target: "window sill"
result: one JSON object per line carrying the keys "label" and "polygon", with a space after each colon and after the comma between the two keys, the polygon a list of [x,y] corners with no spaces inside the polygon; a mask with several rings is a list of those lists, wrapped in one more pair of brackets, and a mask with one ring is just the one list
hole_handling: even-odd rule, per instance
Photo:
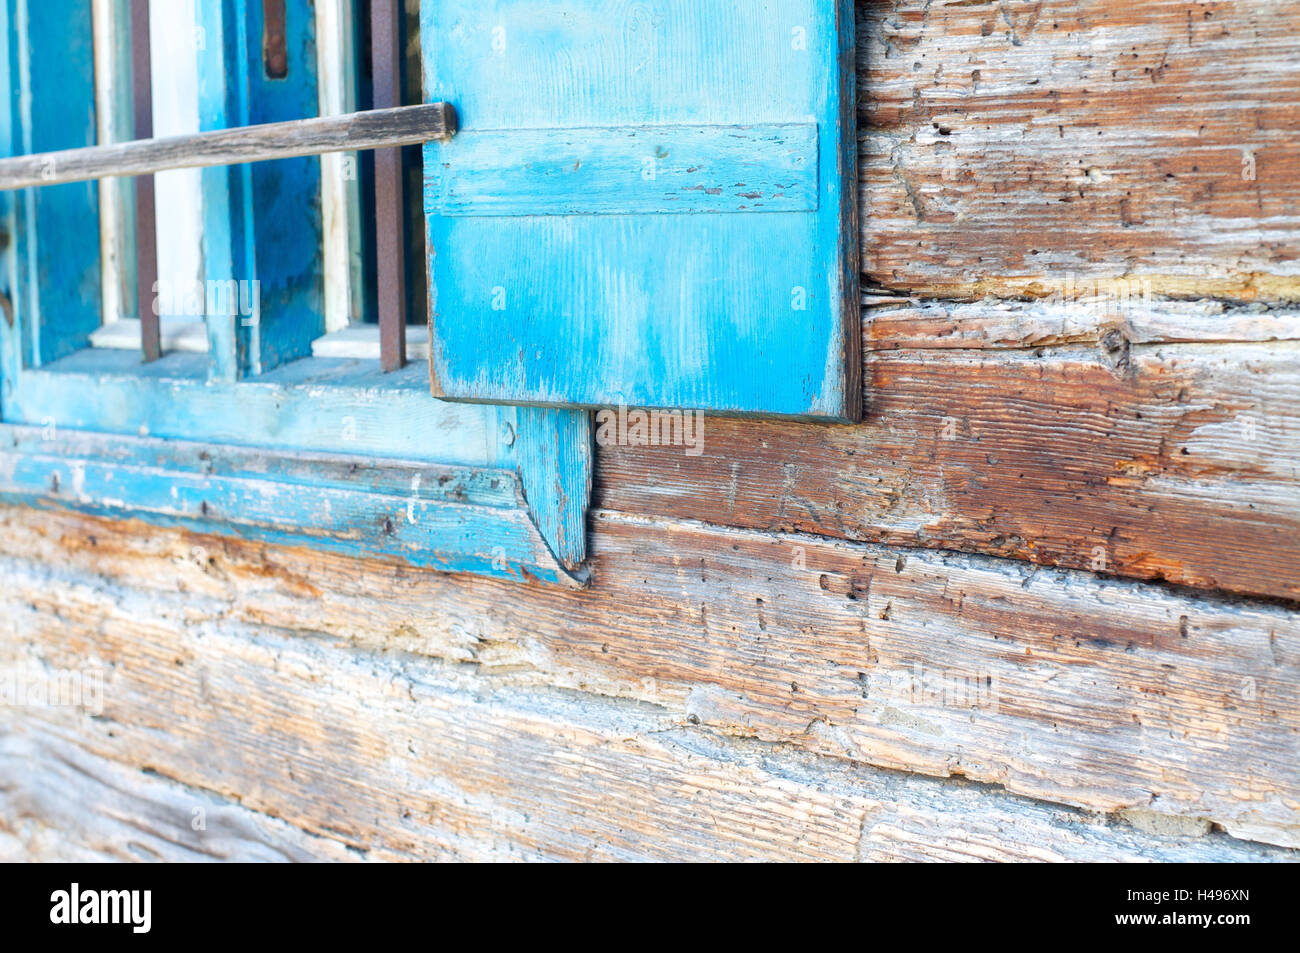
{"label": "window sill", "polygon": [[[319,358],[349,358],[373,360],[380,360],[380,345],[379,328],[377,324],[355,324],[339,331],[328,334],[312,342],[312,356]],[[427,361],[429,354],[429,330],[427,324],[406,325],[406,352],[408,361]]]}
{"label": "window sill", "polygon": [[[164,318],[159,321],[161,345],[163,353],[208,353],[209,345],[205,323],[202,319],[174,319]],[[91,346],[96,349],[140,351],[142,338],[141,323],[138,318],[122,318],[102,326],[90,335]]]}
{"label": "window sill", "polygon": [[487,575],[516,581],[533,580],[575,588],[586,584],[585,570],[568,571],[556,558],[529,512],[520,476],[512,470],[458,467],[404,460],[356,458],[334,454],[270,451],[231,446],[0,424],[0,497],[29,505],[68,509],[286,545],[301,545],[356,556],[395,559],[422,568]]}

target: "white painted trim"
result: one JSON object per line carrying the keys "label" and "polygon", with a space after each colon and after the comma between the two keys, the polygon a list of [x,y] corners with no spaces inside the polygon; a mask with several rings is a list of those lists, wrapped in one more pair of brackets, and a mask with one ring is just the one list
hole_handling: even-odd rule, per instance
{"label": "white painted trim", "polygon": [[[323,238],[324,316],[326,333],[346,329],[359,313],[360,267],[360,225],[358,161],[357,153],[334,153],[321,156],[321,201]],[[356,104],[352,79],[354,75],[353,25],[351,4],[345,0],[318,0],[315,6],[316,16],[319,115],[324,116],[355,112]]]}
{"label": "white painted trim", "polygon": [[[355,324],[348,327],[326,335],[313,341],[312,352],[314,357],[367,359],[380,360],[380,344],[378,324]],[[428,360],[430,347],[429,330],[427,324],[406,325],[406,347],[408,362]]]}
{"label": "white painted trim", "polygon": [[[123,126],[122,105],[125,86],[129,86],[129,78],[122,75],[119,47],[125,24],[117,15],[121,7],[112,0],[92,0],[92,20],[97,143],[104,144],[120,141],[129,135]],[[129,303],[126,269],[126,243],[131,231],[126,216],[131,187],[129,180],[103,179],[98,184],[100,216],[102,322],[111,324],[136,308]]]}
{"label": "white painted trim", "polygon": [[[161,350],[165,353],[183,352],[206,353],[209,349],[206,326],[202,318],[193,319],[161,317],[160,322]],[[90,335],[91,347],[103,349],[141,350],[141,326],[139,318],[120,318],[104,325]]]}

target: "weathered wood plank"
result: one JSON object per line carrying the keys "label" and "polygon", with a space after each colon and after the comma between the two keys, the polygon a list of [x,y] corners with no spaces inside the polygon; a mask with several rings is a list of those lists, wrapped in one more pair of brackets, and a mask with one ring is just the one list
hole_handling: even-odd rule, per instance
{"label": "weathered wood plank", "polygon": [[[83,656],[118,662],[113,675],[143,682],[116,696],[120,721],[171,730],[181,709],[208,718],[173,674],[181,643],[211,659],[245,651],[223,642],[243,623],[408,657],[433,656],[523,685],[546,685],[656,704],[670,720],[899,770],[993,782],[1017,793],[1098,811],[1146,810],[1176,823],[1219,824],[1238,837],[1300,846],[1300,618],[1277,607],[1188,597],[1156,587],[981,558],[601,516],[594,520],[593,586],[582,593],[561,593],[314,553],[163,532],[144,535],[124,524],[7,508],[0,519],[8,639],[47,653],[50,666],[69,666]],[[273,727],[278,717],[334,746],[351,737],[351,722],[321,728],[318,716],[342,717],[324,686],[342,677],[330,661],[303,675],[320,682],[296,697],[257,681],[257,672],[291,665],[301,639],[288,639],[238,677],[240,704],[200,733],[233,737],[252,731],[249,747],[273,762],[304,746]],[[323,812],[335,794],[332,779],[317,790],[286,793],[286,804]],[[376,762],[394,741],[417,738],[384,714],[386,734],[360,744]],[[514,763],[504,735],[475,749],[480,759]],[[224,782],[244,787],[250,756]],[[542,734],[561,734],[574,712],[564,712]],[[544,756],[564,762],[572,733]],[[67,572],[88,573],[92,583],[54,583]],[[180,749],[206,747],[188,734],[172,742]],[[206,662],[183,677],[212,679]],[[184,607],[160,607],[183,591]]]}
{"label": "weathered wood plank", "polygon": [[1233,307],[1213,300],[1182,301],[1143,299],[1143,286],[1138,281],[1125,287],[1112,285],[1099,290],[1091,284],[1077,286],[1070,295],[1043,302],[985,300],[977,303],[874,297],[868,299],[863,324],[866,351],[924,348],[965,349],[1029,348],[1109,342],[1114,348],[1134,344],[1190,343],[1238,343],[1300,340],[1300,311],[1268,308],[1262,305]]}
{"label": "weathered wood plank", "polygon": [[54,185],[118,176],[136,176],[176,169],[213,167],[316,155],[329,152],[356,151],[420,144],[455,134],[456,112],[446,103],[436,103],[264,124],[157,139],[148,139],[0,159],[0,191]]}
{"label": "weathered wood plank", "polygon": [[[1295,853],[1207,834],[1206,825],[1164,825],[1147,813],[1105,818],[1007,795],[993,788],[876,771],[780,747],[719,737],[711,731],[681,724],[680,714],[648,706],[535,689],[419,659],[380,656],[257,628],[201,620],[208,605],[170,595],[159,601],[97,587],[84,578],[58,580],[60,618],[22,606],[1,631],[0,652],[34,651],[45,664],[106,666],[105,709],[96,719],[68,709],[25,709],[14,740],[0,736],[0,799],[18,805],[20,850],[31,836],[27,816],[55,822],[77,802],[72,834],[111,854],[158,849],[157,834],[174,831],[179,844],[169,852],[298,855],[311,847],[284,835],[284,826],[321,839],[320,856],[336,857],[340,842],[359,856],[426,859],[703,860],[1295,860]],[[215,797],[239,797],[241,813],[214,811],[208,836],[174,830]],[[182,791],[129,783],[129,768],[143,765],[193,786]],[[17,766],[33,736],[51,752]],[[71,790],[33,791],[40,780],[70,781]],[[271,813],[282,819],[272,825],[250,812]]]}
{"label": "weathered wood plank", "polygon": [[[676,447],[601,446],[598,459],[596,506],[633,513],[691,519],[717,524],[974,552],[1249,594],[1300,600],[1300,343],[1141,345],[1128,341],[1175,333],[1177,310],[1145,322],[1071,325],[1066,308],[981,306],[941,306],[877,313],[867,332],[868,347],[885,348],[904,342],[910,349],[870,351],[866,365],[869,401],[865,423],[851,428],[707,419],[698,456]],[[1296,337],[1294,314],[1234,318],[1230,331]],[[937,350],[951,344],[986,344],[992,337],[1020,347],[1013,350]],[[1090,338],[1098,345],[1033,350],[1035,341]],[[1187,336],[1212,335],[1213,315],[1188,322]]]}
{"label": "weathered wood plank", "polygon": [[1073,276],[1112,279],[1148,278],[1157,291],[1188,297],[1291,300],[1300,298],[1300,210],[1294,199],[1300,166],[1300,60],[1295,55],[1300,2],[1186,2],[1182,0],[861,0],[858,5],[860,168],[864,272],[874,284],[928,294],[963,296],[1046,292]]}
{"label": "weathered wood plank", "polygon": [[365,856],[320,831],[305,832],[278,819],[256,813],[239,804],[161,777],[148,769],[120,764],[88,753],[76,741],[32,720],[20,721],[9,711],[0,723],[0,862],[111,862],[134,861],[198,862],[355,861]]}
{"label": "weathered wood plank", "polygon": [[[612,126],[589,128],[545,128],[462,133],[443,161],[426,172],[424,196],[425,214],[453,216],[517,216],[740,213],[745,212],[814,212],[819,208],[818,169],[818,129],[815,123],[762,123],[747,125]],[[653,178],[643,175],[646,159],[660,154]]]}

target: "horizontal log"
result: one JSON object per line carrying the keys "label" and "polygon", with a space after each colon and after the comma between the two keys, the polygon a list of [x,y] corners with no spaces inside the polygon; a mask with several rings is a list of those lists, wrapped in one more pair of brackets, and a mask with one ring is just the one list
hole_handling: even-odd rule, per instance
{"label": "horizontal log", "polygon": [[343,843],[318,833],[306,833],[280,820],[254,812],[236,802],[164,778],[137,765],[127,766],[92,754],[77,745],[75,736],[66,737],[42,724],[9,717],[0,722],[0,862],[221,862],[350,861],[360,857]]}
{"label": "horizontal log", "polygon": [[460,674],[424,660],[395,659],[234,625],[211,628],[182,621],[194,606],[172,595],[152,605],[152,620],[141,628],[130,615],[144,604],[82,589],[67,605],[66,625],[20,617],[26,634],[42,638],[44,659],[63,665],[75,651],[79,666],[113,663],[100,717],[63,709],[26,709],[0,724],[0,848],[18,859],[108,857],[262,859],[340,858],[445,860],[1194,861],[1294,861],[1295,852],[1234,841],[1203,826],[1162,823],[1147,812],[1107,818],[1015,797],[991,788],[879,772],[790,750],[718,737],[654,708],[545,690],[522,690],[493,678]]}
{"label": "horizontal log", "polygon": [[63,151],[0,159],[0,191],[113,177],[145,175],[175,169],[212,167],[347,151],[359,151],[419,144],[452,135],[456,130],[456,114],[448,103],[434,103],[258,125],[165,138],[131,141]]}
{"label": "horizontal log", "polygon": [[[1,641],[56,670],[101,658],[118,681],[104,690],[106,709],[115,724],[139,726],[154,753],[164,747],[189,767],[174,776],[229,794],[264,790],[254,762],[294,765],[273,810],[290,820],[338,816],[339,789],[393,790],[372,768],[408,740],[427,759],[446,737],[462,737],[468,763],[502,765],[491,789],[534,787],[509,740],[518,725],[476,741],[461,700],[445,702],[454,715],[412,703],[404,722],[383,706],[422,696],[390,672],[352,690],[364,703],[338,702],[328,689],[347,680],[331,643],[362,650],[355,664],[370,672],[378,659],[438,658],[471,678],[465,688],[483,704],[510,686],[566,689],[654,704],[669,722],[793,747],[853,763],[998,784],[1017,794],[1101,812],[1146,811],[1174,826],[1220,825],[1238,837],[1300,847],[1300,618],[1280,608],[1191,597],[1157,587],[982,558],[623,518],[603,512],[593,518],[593,585],[578,594],[419,571],[410,567],[135,527],[86,517],[0,508]],[[536,732],[556,741],[535,758],[566,765],[586,785],[601,777],[638,778],[654,772],[586,761],[587,729],[564,708]],[[339,766],[326,753],[340,746],[359,749],[358,763]],[[661,833],[689,823],[667,812],[652,819]],[[454,777],[462,768],[441,763],[426,776]],[[594,789],[592,805],[613,797],[618,785]],[[356,735],[366,709],[382,724]],[[212,760],[240,737],[226,768]],[[234,630],[255,625],[260,649]],[[347,823],[368,824],[374,812],[360,808]]]}
{"label": "horizontal log", "polygon": [[1217,301],[1143,300],[1144,288],[1140,282],[1100,289],[1090,285],[1077,287],[1069,298],[1059,295],[1055,301],[986,301],[968,303],[875,296],[866,299],[863,324],[864,350],[1042,348],[1108,342],[1117,347],[1139,344],[1197,343],[1259,343],[1275,341],[1300,341],[1300,311],[1267,308],[1261,305],[1232,307]]}
{"label": "horizontal log", "polygon": [[[1122,326],[1079,332],[1101,337],[1095,346],[1005,350],[916,348],[870,351],[866,365],[868,405],[863,425],[843,428],[707,418],[697,456],[673,446],[601,446],[597,463],[597,505],[619,511],[770,531],[798,531],[839,538],[964,551],[1252,595],[1300,600],[1300,469],[1300,343],[1138,345],[1130,342]],[[983,305],[960,308],[949,322],[943,307],[880,313],[867,332],[868,348],[907,344],[969,343],[984,319],[990,332],[1031,343],[1046,334],[1072,335],[1061,315]],[[1271,321],[1275,331],[1294,337],[1294,318]]]}
{"label": "horizontal log", "polygon": [[1300,300],[1300,208],[1295,201],[1295,182],[1300,179],[1300,64],[1294,39],[1300,29],[1300,0],[1277,0],[1263,10],[1251,3],[1185,3],[1180,0],[1021,0],[941,3],[928,0],[862,0],[858,3],[860,172],[863,271],[878,286],[930,295],[968,297],[1048,293],[1072,278],[1149,279],[1157,293],[1253,300]]}

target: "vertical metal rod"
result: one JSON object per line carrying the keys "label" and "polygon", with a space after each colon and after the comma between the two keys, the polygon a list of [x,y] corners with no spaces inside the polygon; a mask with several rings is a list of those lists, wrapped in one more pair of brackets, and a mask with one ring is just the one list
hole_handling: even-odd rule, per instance
{"label": "vertical metal rod", "polygon": [[286,0],[263,0],[263,64],[267,77],[273,79],[282,79],[288,76],[288,61],[286,31]]}
{"label": "vertical metal rod", "polygon": [[[154,309],[154,288],[157,281],[157,244],[154,175],[143,175],[135,178],[136,248],[139,317],[141,329],[143,360],[149,363],[161,357],[160,329],[159,318]],[[151,61],[149,39],[149,0],[131,0],[130,15],[133,107],[133,134],[136,139],[152,139],[152,125]]]}
{"label": "vertical metal rod", "polygon": [[[406,294],[404,188],[401,149],[376,150],[374,159],[376,256],[377,260],[377,296],[382,370],[386,372],[397,370],[406,364],[405,332],[406,318]],[[401,42],[403,7],[402,0],[371,0],[371,20],[373,91],[373,109],[401,106],[403,51]]]}

